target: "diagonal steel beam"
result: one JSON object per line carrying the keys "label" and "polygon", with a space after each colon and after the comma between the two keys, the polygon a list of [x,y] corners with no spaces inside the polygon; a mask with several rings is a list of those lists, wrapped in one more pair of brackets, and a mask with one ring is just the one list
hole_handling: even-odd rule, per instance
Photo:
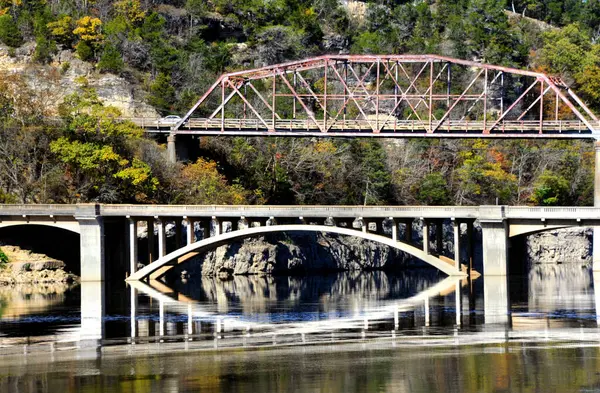
{"label": "diagonal steel beam", "polygon": [[563,93],[557,85],[547,76],[543,74],[543,80],[550,85],[555,92],[561,99],[573,112],[586,126],[590,131],[595,132],[596,130],[591,124],[572,103],[568,99]]}
{"label": "diagonal steel beam", "polygon": [[177,131],[191,116],[195,111],[210,95],[219,85],[225,76],[223,75],[217,79],[217,80],[192,107],[184,116],[180,121],[171,128],[171,131]]}
{"label": "diagonal steel beam", "polygon": [[274,113],[278,120],[281,120],[281,117],[276,113],[272,107],[268,102],[262,95],[253,85],[249,80],[246,84],[254,91],[257,96],[270,111]]}
{"label": "diagonal steel beam", "polygon": [[317,127],[321,132],[325,132],[327,130],[324,130],[316,119],[311,113],[311,112],[306,106],[302,100],[298,95],[296,91],[292,85],[291,85],[287,79],[286,75],[279,69],[277,71],[277,75],[279,75],[292,93],[299,102],[305,111],[307,115],[314,122]]}
{"label": "diagonal steel beam", "polygon": [[265,126],[267,130],[271,129],[269,126],[262,117],[256,110],[248,101],[244,96],[232,82],[228,79],[226,81],[229,85],[240,97],[246,104],[254,113],[257,117]]}
{"label": "diagonal steel beam", "polygon": [[457,105],[470,89],[479,78],[484,71],[483,67],[475,78],[471,81],[471,82],[459,97],[445,113],[440,120],[436,126],[436,127],[431,130],[431,133],[435,132],[445,120],[449,115],[451,112]]}
{"label": "diagonal steel beam", "polygon": [[488,133],[492,131],[508,114],[526,95],[529,91],[539,83],[539,79],[536,79],[515,101],[509,106],[493,124],[488,130]]}
{"label": "diagonal steel beam", "polygon": [[[531,103],[529,107],[518,116],[517,120],[522,120],[522,119],[541,99],[551,88],[551,86],[547,86],[535,100]],[[543,89],[543,84],[542,87]]]}
{"label": "diagonal steel beam", "polygon": [[[486,93],[485,89],[477,98],[473,104],[468,108],[466,112],[460,120],[462,120],[461,121],[465,119],[467,114],[469,114],[471,111],[476,105],[482,99]],[[495,77],[493,79],[488,86],[488,88],[494,84],[497,79],[500,75],[500,73],[497,73]]]}
{"label": "diagonal steel beam", "polygon": [[[400,91],[401,95],[399,100],[398,101],[400,102],[404,100],[405,100],[419,121],[422,121],[416,110],[416,105],[414,108],[412,104],[411,104],[409,99],[408,99],[406,94],[409,90],[403,91],[397,80],[391,73],[388,68],[384,65],[386,69],[390,75],[390,77],[394,82],[398,90]],[[400,105],[395,105],[394,111],[398,106]],[[419,75],[418,75],[414,78],[418,78]],[[420,101],[416,104],[418,105],[421,101]]]}
{"label": "diagonal steel beam", "polygon": [[[374,132],[375,132],[375,127],[374,129],[373,125],[364,112],[362,108],[358,103],[352,92],[349,92],[349,96],[355,103],[360,112],[363,116],[364,118],[371,127]],[[335,69],[334,68],[334,73],[336,73],[336,76],[341,80],[342,78],[338,71]]]}

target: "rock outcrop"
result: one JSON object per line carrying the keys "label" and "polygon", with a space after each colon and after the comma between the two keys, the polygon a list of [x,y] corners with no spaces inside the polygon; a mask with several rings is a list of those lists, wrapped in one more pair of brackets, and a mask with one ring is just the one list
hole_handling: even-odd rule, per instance
{"label": "rock outcrop", "polygon": [[66,266],[64,262],[48,257],[43,254],[34,253],[28,250],[24,250],[19,247],[7,245],[2,245],[2,251],[8,256],[10,263],[0,264],[0,285],[23,283],[52,283],[75,282],[79,279],[77,276],[71,273],[65,271]]}
{"label": "rock outcrop", "polygon": [[592,230],[589,228],[577,228],[564,228],[530,235],[526,239],[526,251],[527,261],[529,265],[542,264],[560,264],[564,263],[575,264],[582,266],[590,266],[592,261]]}
{"label": "rock outcrop", "polygon": [[378,270],[391,270],[410,265],[415,262],[412,257],[398,250],[374,242],[352,237],[333,234],[291,232],[248,239],[217,248],[204,254],[196,256],[185,264],[173,270],[171,274],[187,276],[201,275],[206,276],[261,274],[303,274],[308,272]]}
{"label": "rock outcrop", "polygon": [[79,60],[72,51],[64,50],[53,56],[51,63],[47,65],[38,65],[32,59],[35,48],[34,43],[28,43],[17,49],[11,57],[11,50],[7,47],[0,44],[0,73],[10,75],[20,75],[30,89],[39,95],[37,101],[47,116],[56,116],[58,105],[63,101],[64,97],[77,91],[80,79],[85,78],[89,87],[96,89],[99,97],[105,104],[117,107],[122,113],[122,117],[135,117],[158,118],[159,115],[154,108],[144,102],[145,93],[134,84],[128,82],[125,78],[108,73],[99,73],[92,64]]}

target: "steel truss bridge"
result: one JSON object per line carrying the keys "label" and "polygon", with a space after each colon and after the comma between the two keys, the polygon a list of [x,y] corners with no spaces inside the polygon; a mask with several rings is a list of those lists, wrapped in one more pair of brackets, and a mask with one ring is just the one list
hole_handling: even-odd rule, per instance
{"label": "steel truss bridge", "polygon": [[575,93],[559,78],[541,73],[433,55],[329,55],[249,70],[222,74],[177,124],[163,125],[155,119],[132,119],[151,133],[250,136],[372,136],[395,137],[470,137],[521,138],[525,137],[594,138],[600,134],[600,123],[597,117]]}

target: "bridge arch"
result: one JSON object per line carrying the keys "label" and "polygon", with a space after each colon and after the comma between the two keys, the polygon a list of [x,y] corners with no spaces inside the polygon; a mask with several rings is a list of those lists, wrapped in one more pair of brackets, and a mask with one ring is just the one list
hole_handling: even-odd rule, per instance
{"label": "bridge arch", "polygon": [[0,224],[0,229],[9,227],[22,226],[42,226],[55,228],[59,228],[73,233],[80,234],[80,229],[78,221],[2,221]]}
{"label": "bridge arch", "polygon": [[228,243],[235,240],[239,240],[259,235],[282,232],[296,232],[303,231],[332,233],[357,237],[387,245],[407,253],[438,269],[449,276],[466,276],[466,274],[450,264],[414,246],[380,235],[360,231],[355,229],[332,226],[320,225],[294,224],[290,225],[278,225],[254,227],[230,232],[201,240],[183,247],[160,258],[127,277],[127,281],[143,280],[160,269],[170,266],[179,258],[191,252],[203,252]]}
{"label": "bridge arch", "polygon": [[15,221],[5,221],[0,224],[0,242],[7,245],[20,247],[22,250],[45,255],[50,258],[64,262],[66,266],[65,270],[69,271],[77,275],[81,275],[81,267],[80,263],[81,255],[80,244],[81,240],[77,221],[72,225],[52,225],[52,222],[32,221],[28,223]]}

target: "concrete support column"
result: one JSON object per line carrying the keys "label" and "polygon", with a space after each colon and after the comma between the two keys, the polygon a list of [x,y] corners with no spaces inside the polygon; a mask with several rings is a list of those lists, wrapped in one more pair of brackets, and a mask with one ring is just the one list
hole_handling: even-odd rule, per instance
{"label": "concrete support column", "polygon": [[435,224],[436,234],[436,251],[438,255],[443,255],[443,221],[441,220],[436,220]]}
{"label": "concrete support column", "polygon": [[194,225],[194,220],[186,216],[184,217],[183,217],[185,224],[184,224],[186,228],[186,245],[192,244],[195,240]]}
{"label": "concrete support column", "polygon": [[409,219],[405,221],[405,241],[409,244],[413,243],[412,242],[412,233],[413,235],[412,228],[413,220],[411,219]]}
{"label": "concrete support column", "polygon": [[481,220],[482,234],[483,264],[483,273],[485,277],[492,276],[507,276],[508,260],[508,240],[507,225],[505,221],[485,221]]}
{"label": "concrete support column", "polygon": [[238,230],[243,230],[249,228],[249,223],[244,216],[241,216],[239,220],[238,221],[237,226]]}
{"label": "concrete support column", "polygon": [[510,303],[508,288],[508,281],[507,276],[489,276],[485,275],[483,280],[484,288],[484,310],[485,324],[500,324],[504,325],[509,323]]}
{"label": "concrete support column", "polygon": [[473,257],[474,253],[473,248],[473,221],[469,220],[468,222],[467,220],[467,243],[466,247],[467,255],[467,263],[469,271],[470,272],[472,271],[473,267]]}
{"label": "concrete support column", "polygon": [[192,304],[190,303],[188,304],[187,317],[187,333],[188,335],[192,335],[193,333],[193,321]]}
{"label": "concrete support column", "polygon": [[429,297],[426,297],[424,301],[424,308],[425,322],[425,326],[429,326],[430,322],[430,312],[429,301]]}
{"label": "concrete support column", "polygon": [[128,216],[128,237],[129,257],[129,261],[130,267],[129,274],[133,274],[137,271],[138,257],[138,250],[137,227],[137,220]]}
{"label": "concrete support column", "polygon": [[136,338],[138,333],[137,328],[137,318],[138,298],[136,289],[130,286],[130,334],[131,338]]}
{"label": "concrete support column", "polygon": [[167,254],[166,245],[166,238],[165,221],[159,217],[155,217],[156,221],[158,225],[158,258],[160,258],[166,255]]}
{"label": "concrete support column", "polygon": [[175,134],[171,133],[167,138],[167,145],[168,161],[172,163],[176,163],[177,161],[176,148],[176,138]]}
{"label": "concrete support column", "polygon": [[422,221],[422,228],[423,236],[422,234],[423,244],[423,250],[426,254],[430,254],[429,245],[429,224],[427,219],[421,219]]}
{"label": "concrete support column", "polygon": [[221,233],[221,223],[219,219],[218,220],[216,216],[212,216],[211,221],[210,227],[212,227],[210,231],[210,236],[219,236]]}
{"label": "concrete support column", "polygon": [[156,259],[155,256],[155,244],[154,223],[154,219],[152,218],[148,218],[147,221],[147,229],[148,251],[148,257],[149,263],[151,263]]}
{"label": "concrete support column", "polygon": [[202,239],[205,239],[211,236],[211,221],[206,218],[201,221],[200,222],[201,229],[202,235]]}
{"label": "concrete support column", "polygon": [[175,243],[176,249],[177,249],[181,248],[182,244],[182,221],[178,216],[175,220]]}
{"label": "concrete support column", "polygon": [[393,217],[389,217],[389,219],[391,222],[392,227],[391,232],[391,236],[393,241],[397,241],[398,240],[397,238],[398,224],[394,218]]}
{"label": "concrete support column", "polygon": [[453,236],[454,244],[453,242],[454,250],[454,260],[456,269],[459,270],[461,269],[460,252],[460,221],[459,221],[455,219],[452,220],[453,230]]}
{"label": "concrete support column", "polygon": [[165,308],[163,300],[159,300],[159,336],[164,336],[165,334]]}
{"label": "concrete support column", "polygon": [[[594,144],[595,158],[594,189],[594,207],[600,207],[600,141],[596,141]],[[592,251],[593,267],[593,271],[600,271],[600,226],[593,226],[593,247]]]}
{"label": "concrete support column", "polygon": [[365,233],[368,231],[368,222],[361,217],[358,217],[358,219],[360,223],[362,232]]}
{"label": "concrete support column", "polygon": [[462,320],[461,316],[462,312],[461,291],[461,283],[458,279],[455,285],[455,307],[456,325],[460,327]]}
{"label": "concrete support column", "polygon": [[91,216],[76,216],[80,229],[80,247],[81,281],[104,281],[105,263],[104,234],[104,224],[101,216]]}

